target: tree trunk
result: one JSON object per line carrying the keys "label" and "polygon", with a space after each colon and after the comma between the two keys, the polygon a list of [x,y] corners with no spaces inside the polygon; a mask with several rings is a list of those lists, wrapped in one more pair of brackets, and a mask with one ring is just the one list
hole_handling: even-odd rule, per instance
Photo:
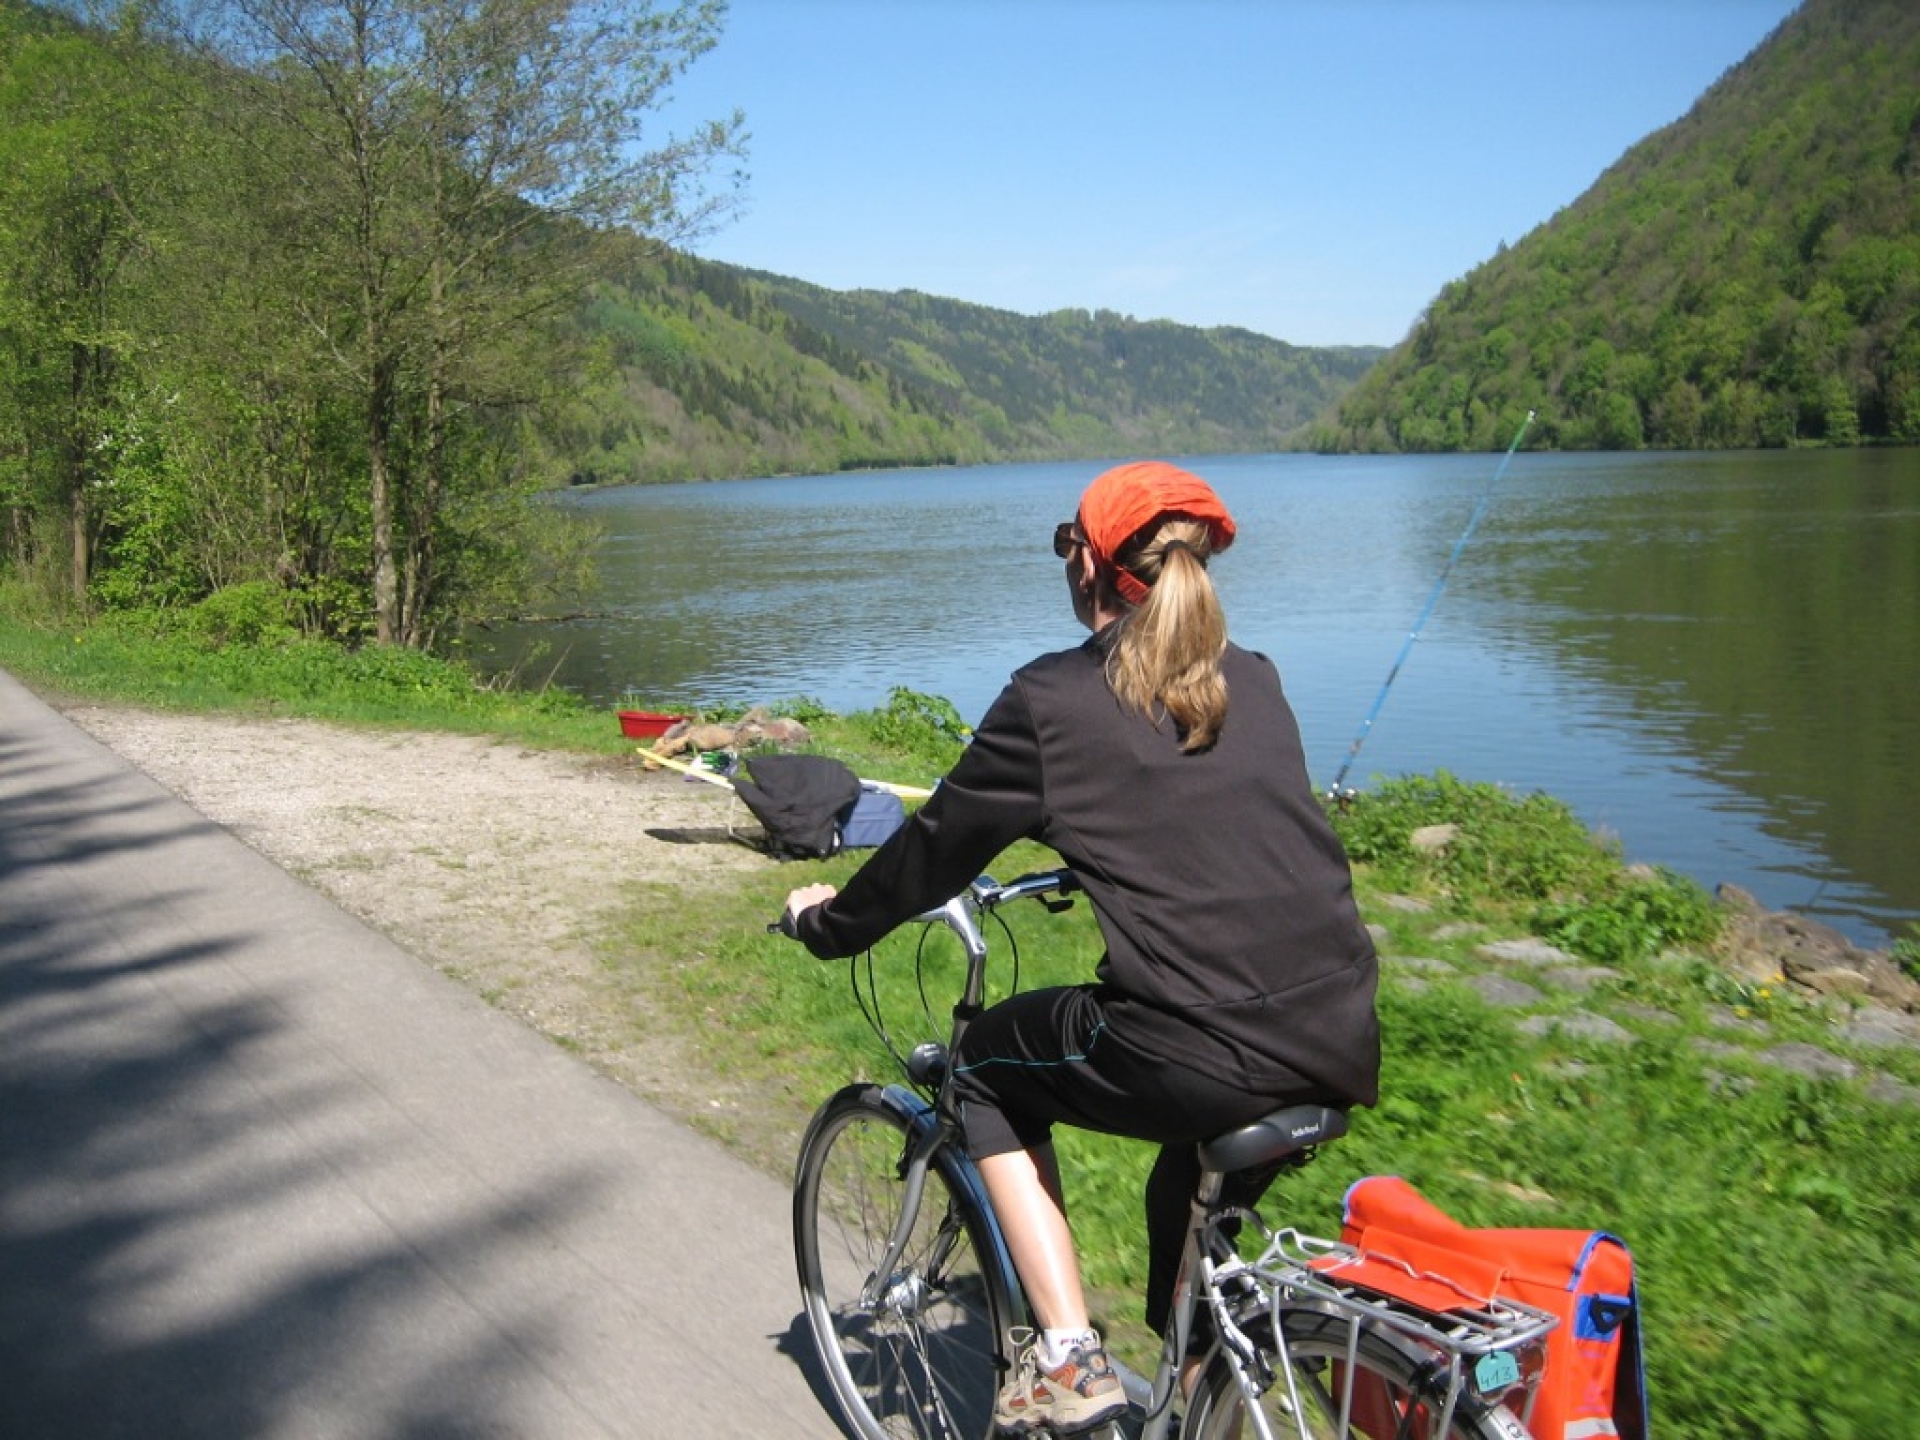
{"label": "tree trunk", "polygon": [[71,575],[72,598],[77,605],[84,608],[87,600],[90,554],[90,518],[83,473],[76,457],[70,477]]}
{"label": "tree trunk", "polygon": [[88,492],[91,463],[89,457],[93,440],[91,417],[93,413],[97,378],[104,367],[93,347],[76,341],[69,350],[69,412],[67,416],[64,467],[68,498],[70,536],[71,594],[76,605],[85,608],[88,596],[93,524]]}
{"label": "tree trunk", "polygon": [[391,360],[381,357],[373,361],[368,396],[368,447],[372,533],[372,581],[377,641],[386,645],[401,639],[398,579],[396,570],[393,483],[390,460],[393,378]]}
{"label": "tree trunk", "polygon": [[445,391],[436,354],[427,383],[426,406],[426,445],[417,481],[417,496],[412,510],[408,545],[409,561],[404,614],[407,644],[426,645],[428,637],[427,615],[437,581],[435,531],[443,489]]}
{"label": "tree trunk", "polygon": [[405,643],[426,647],[431,637],[427,619],[438,582],[436,534],[439,512],[443,500],[446,433],[447,348],[445,344],[446,300],[444,242],[436,238],[436,248],[430,263],[428,303],[429,334],[426,376],[424,444],[416,472],[408,523],[406,583],[402,611]]}

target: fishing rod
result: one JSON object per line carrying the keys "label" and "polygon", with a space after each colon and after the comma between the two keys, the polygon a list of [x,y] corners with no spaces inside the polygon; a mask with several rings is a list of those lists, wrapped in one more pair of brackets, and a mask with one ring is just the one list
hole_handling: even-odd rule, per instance
{"label": "fishing rod", "polygon": [[1353,792],[1343,791],[1342,786],[1368,735],[1397,676],[1437,605],[1448,578],[1474,530],[1490,504],[1493,493],[1536,415],[1531,408],[1486,487],[1439,575],[1423,609],[1394,662],[1327,794],[1332,801],[1350,797]]}

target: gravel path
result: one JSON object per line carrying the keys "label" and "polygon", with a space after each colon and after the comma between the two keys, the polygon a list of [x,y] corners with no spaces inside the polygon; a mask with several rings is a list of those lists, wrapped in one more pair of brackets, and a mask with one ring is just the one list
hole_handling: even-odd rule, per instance
{"label": "gravel path", "polygon": [[532,751],[486,738],[437,733],[370,731],[300,720],[254,720],[68,703],[67,717],[245,842],[402,945],[673,1114],[689,1119],[737,1109],[698,1061],[699,1039],[649,1015],[634,985],[622,985],[597,957],[615,914],[774,862],[726,836],[727,821],[751,820],[720,788],[642,770],[635,761]]}

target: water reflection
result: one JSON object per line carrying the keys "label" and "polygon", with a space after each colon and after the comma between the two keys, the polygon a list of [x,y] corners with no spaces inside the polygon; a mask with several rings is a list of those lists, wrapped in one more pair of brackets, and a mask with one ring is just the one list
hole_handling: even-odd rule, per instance
{"label": "water reflection", "polygon": [[[1755,890],[1767,904],[1805,908],[1876,944],[1920,910],[1920,860],[1906,833],[1920,790],[1910,755],[1920,653],[1920,451],[1517,457],[1367,738],[1350,780],[1439,768],[1557,794],[1621,836],[1630,855]],[[598,620],[479,636],[482,657],[506,666],[542,643],[550,652],[522,673],[547,674],[607,704],[629,687],[673,705],[813,696],[840,710],[875,706],[894,685],[948,696],[967,716],[981,713],[1009,671],[1039,651],[1078,641],[1048,537],[1100,465],[1082,462],[605,491],[577,501],[607,527]],[[1499,458],[1253,456],[1195,460],[1240,518],[1241,540],[1216,570],[1237,638],[1276,657],[1294,699],[1317,782],[1333,778]]]}
{"label": "water reflection", "polygon": [[[1898,817],[1915,814],[1920,785],[1910,757],[1920,633],[1920,455],[1910,451],[1865,451],[1831,455],[1684,456],[1612,467],[1574,467],[1566,485],[1540,481],[1511,508],[1508,527],[1490,540],[1487,590],[1501,616],[1491,629],[1545,651],[1614,725],[1631,726],[1697,786],[1738,787],[1716,807],[1755,819],[1793,858],[1761,861],[1797,905],[1839,920],[1860,909],[1891,925],[1904,907],[1873,896],[1913,898],[1911,862]],[[1543,457],[1538,468],[1550,477],[1557,463]]]}

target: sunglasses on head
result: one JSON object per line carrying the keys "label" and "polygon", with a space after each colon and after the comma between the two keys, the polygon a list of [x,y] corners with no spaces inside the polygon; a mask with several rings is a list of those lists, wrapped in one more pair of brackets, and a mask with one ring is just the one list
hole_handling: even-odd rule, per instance
{"label": "sunglasses on head", "polygon": [[1062,559],[1069,558],[1076,549],[1085,546],[1088,542],[1085,537],[1077,533],[1077,522],[1062,522],[1056,525],[1053,534],[1053,549],[1056,556]]}

